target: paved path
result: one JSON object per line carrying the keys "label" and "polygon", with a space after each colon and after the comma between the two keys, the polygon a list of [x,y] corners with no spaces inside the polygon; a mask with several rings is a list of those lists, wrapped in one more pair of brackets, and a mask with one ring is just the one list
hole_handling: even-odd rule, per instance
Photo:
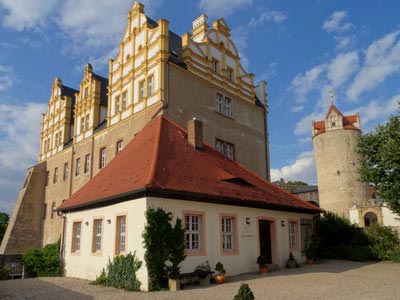
{"label": "paved path", "polygon": [[387,262],[371,263],[365,263],[342,261],[328,261],[320,264],[294,269],[283,269],[264,275],[250,274],[229,278],[227,283],[220,285],[214,285],[204,288],[198,287],[176,292],[163,292],[143,293],[127,292],[112,288],[89,285],[87,281],[73,278],[41,278],[33,279],[0,281],[0,300],[109,300],[114,299],[133,300],[137,299],[150,300],[202,300],[206,299],[221,300],[232,300],[242,282],[248,283],[255,296],[256,300],[264,299],[285,300],[295,299],[308,300],[318,299],[327,300],[331,299],[340,300],[390,300],[400,300],[400,264]]}

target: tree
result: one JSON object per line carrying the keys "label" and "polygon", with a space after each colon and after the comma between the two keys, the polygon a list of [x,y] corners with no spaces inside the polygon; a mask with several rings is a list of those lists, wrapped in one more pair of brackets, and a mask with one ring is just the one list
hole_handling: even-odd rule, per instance
{"label": "tree", "polygon": [[360,170],[361,180],[372,183],[375,186],[376,194],[386,202],[393,212],[400,214],[400,109],[397,114],[390,117],[387,123],[377,126],[373,132],[361,136],[357,147],[357,151],[362,157]]}
{"label": "tree", "polygon": [[0,213],[0,244],[2,240],[6,231],[9,221],[9,215],[7,213],[1,212]]}
{"label": "tree", "polygon": [[308,186],[308,184],[302,181],[289,181],[288,180],[287,185],[293,185],[304,186]]}

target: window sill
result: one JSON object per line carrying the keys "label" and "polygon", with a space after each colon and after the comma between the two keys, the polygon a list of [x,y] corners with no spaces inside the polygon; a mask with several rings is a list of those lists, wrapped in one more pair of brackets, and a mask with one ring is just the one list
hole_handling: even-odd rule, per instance
{"label": "window sill", "polygon": [[232,121],[236,121],[235,120],[232,116],[228,116],[215,110],[214,111],[216,114],[232,120]]}

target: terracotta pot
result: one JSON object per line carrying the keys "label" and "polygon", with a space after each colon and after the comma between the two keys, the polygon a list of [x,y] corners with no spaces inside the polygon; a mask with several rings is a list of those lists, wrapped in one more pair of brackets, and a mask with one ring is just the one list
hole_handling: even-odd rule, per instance
{"label": "terracotta pot", "polygon": [[224,275],[220,274],[218,276],[217,274],[214,278],[215,283],[220,284],[224,283],[225,277]]}
{"label": "terracotta pot", "polygon": [[262,273],[268,273],[268,269],[267,266],[259,266],[259,271],[260,275]]}
{"label": "terracotta pot", "polygon": [[307,259],[307,261],[306,261],[308,265],[310,265],[314,264],[314,260],[312,259]]}

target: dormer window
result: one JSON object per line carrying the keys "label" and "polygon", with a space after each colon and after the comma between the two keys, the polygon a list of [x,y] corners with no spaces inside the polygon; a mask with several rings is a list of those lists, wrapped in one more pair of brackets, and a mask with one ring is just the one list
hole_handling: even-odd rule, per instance
{"label": "dormer window", "polygon": [[212,59],[212,69],[214,73],[218,73],[218,61],[214,59]]}
{"label": "dormer window", "polygon": [[233,81],[233,69],[231,68],[227,68],[227,73],[228,81]]}
{"label": "dormer window", "polygon": [[84,92],[84,99],[88,99],[89,95],[88,91],[88,87],[85,87]]}

